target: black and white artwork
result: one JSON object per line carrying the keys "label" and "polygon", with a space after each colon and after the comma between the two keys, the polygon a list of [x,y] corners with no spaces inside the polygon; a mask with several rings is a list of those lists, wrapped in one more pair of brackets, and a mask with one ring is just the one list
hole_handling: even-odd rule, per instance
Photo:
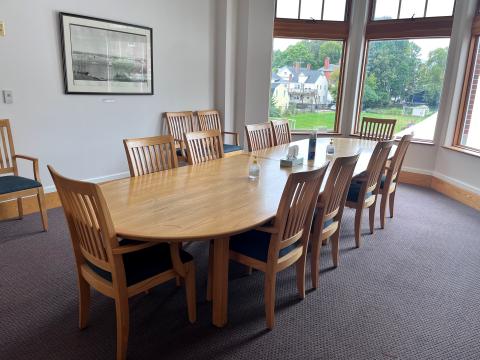
{"label": "black and white artwork", "polygon": [[65,92],[69,94],[153,94],[152,45],[152,29],[145,27],[76,15],[60,13],[64,60],[65,82]]}

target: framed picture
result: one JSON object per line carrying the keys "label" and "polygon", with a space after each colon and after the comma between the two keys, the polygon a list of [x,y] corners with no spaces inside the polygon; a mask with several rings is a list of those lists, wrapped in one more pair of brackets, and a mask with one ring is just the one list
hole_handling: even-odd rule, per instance
{"label": "framed picture", "polygon": [[153,95],[153,80],[152,29],[147,27],[101,19],[65,13],[60,13],[61,39],[63,51],[65,94],[128,94]]}

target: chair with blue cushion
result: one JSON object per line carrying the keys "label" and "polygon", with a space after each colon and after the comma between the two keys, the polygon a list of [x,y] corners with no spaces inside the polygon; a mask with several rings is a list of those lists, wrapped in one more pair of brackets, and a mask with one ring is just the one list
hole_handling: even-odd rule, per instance
{"label": "chair with blue cushion", "polygon": [[285,186],[278,208],[276,216],[269,224],[247,232],[233,236],[230,240],[230,259],[265,273],[265,297],[264,295],[267,328],[272,329],[275,321],[274,317],[275,299],[276,274],[290,266],[296,264],[297,287],[301,298],[305,298],[305,270],[307,250],[314,209],[321,185],[329,163],[320,168],[312,171],[291,173]]}
{"label": "chair with blue cushion", "polygon": [[[15,152],[9,119],[4,119],[0,121],[0,202],[13,200],[17,200],[18,213],[20,220],[23,216],[23,209],[22,198],[27,197],[36,196],[38,203],[44,231],[48,231],[48,220],[43,187],[40,180],[38,159],[28,156],[17,154]],[[34,179],[18,176],[18,172],[17,159],[24,159],[32,162]]]}
{"label": "chair with blue cushion", "polygon": [[355,238],[356,248],[360,247],[361,235],[360,237],[362,213],[363,209],[369,208],[369,219],[370,233],[373,234],[374,228],[374,219],[378,190],[380,186],[380,182],[384,167],[393,144],[393,141],[383,141],[378,142],[372,154],[366,171],[352,178],[347,195],[346,206],[355,209]]}
{"label": "chair with blue cushion", "polygon": [[129,328],[129,310],[128,299],[179,276],[184,279],[186,292],[189,321],[193,323],[196,319],[195,268],[192,256],[180,248],[178,244],[143,242],[117,238],[108,207],[99,186],[95,184],[67,179],[58,174],[50,165],[49,169],[57,189],[69,227],[76,263],[79,294],[79,326],[82,330],[87,324],[91,287],[115,301],[117,325],[117,332],[116,360],[126,359]]}
{"label": "chair with blue cushion", "polygon": [[[243,148],[239,145],[239,136],[237,132],[222,131],[222,123],[220,115],[217,110],[204,110],[202,111],[197,111],[197,115],[200,128],[201,131],[218,130],[224,138],[223,141],[223,150],[225,157],[237,155],[243,152]],[[226,144],[226,136],[232,136],[234,140],[234,144]]]}
{"label": "chair with blue cushion", "polygon": [[247,137],[248,150],[249,152],[256,151],[264,149],[275,146],[273,136],[273,131],[270,123],[263,123],[261,124],[249,124],[245,125],[245,129]]}
{"label": "chair with blue cushion", "polygon": [[187,158],[189,165],[193,165],[217,159],[224,158],[222,138],[220,131],[216,130],[193,132],[184,134],[184,140],[187,150]]}
{"label": "chair with blue cushion", "polygon": [[183,161],[187,161],[186,146],[184,140],[184,134],[190,132],[196,131],[199,129],[196,125],[194,116],[192,111],[184,111],[182,112],[166,112],[165,117],[167,124],[167,128],[169,135],[173,136],[175,143],[177,155],[179,160]]}
{"label": "chair with blue cushion", "polygon": [[393,218],[394,203],[397,185],[398,177],[402,167],[404,159],[410,143],[412,139],[412,135],[408,134],[403,136],[392,159],[387,163],[385,170],[386,173],[382,175],[379,192],[382,196],[380,207],[380,214],[381,228],[383,229],[385,225],[385,216],[387,201],[389,202],[390,217]]}
{"label": "chair with blue cushion", "polygon": [[339,241],[340,227],[348,190],[359,155],[348,156],[350,157],[340,157],[336,159],[329,174],[324,190],[320,195],[317,202],[312,226],[311,245],[311,265],[312,287],[317,289],[319,280],[320,250],[321,246],[330,239],[332,248],[331,254],[334,267],[338,267],[339,249]]}

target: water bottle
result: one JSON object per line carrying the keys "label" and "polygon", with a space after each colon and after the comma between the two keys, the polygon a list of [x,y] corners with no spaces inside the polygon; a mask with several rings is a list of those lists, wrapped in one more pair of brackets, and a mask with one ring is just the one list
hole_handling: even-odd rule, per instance
{"label": "water bottle", "polygon": [[331,139],[329,144],[327,146],[326,151],[327,155],[334,155],[335,153],[335,148],[333,143],[333,139]]}
{"label": "water bottle", "polygon": [[259,165],[256,157],[255,156],[253,162],[249,167],[249,179],[251,180],[257,180],[260,174],[260,167]]}
{"label": "water bottle", "polygon": [[308,156],[308,160],[314,160],[315,156],[316,148],[317,136],[317,132],[315,129],[313,132],[312,130],[309,140],[309,145]]}

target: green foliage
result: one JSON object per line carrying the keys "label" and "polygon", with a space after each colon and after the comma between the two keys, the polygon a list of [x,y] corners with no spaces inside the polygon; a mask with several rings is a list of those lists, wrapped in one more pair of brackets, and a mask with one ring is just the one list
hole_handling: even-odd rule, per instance
{"label": "green foliage", "polygon": [[423,64],[421,66],[419,70],[419,88],[424,91],[424,97],[427,104],[433,107],[438,107],[440,97],[443,85],[444,76],[447,60],[448,52],[448,48],[439,48],[430,52],[428,60]]}
{"label": "green foliage", "polygon": [[269,102],[269,117],[280,117],[281,115],[281,113],[277,106],[275,99],[270,95]]}
{"label": "green foliage", "polygon": [[318,57],[322,67],[326,57],[330,57],[330,63],[335,64],[339,64],[342,56],[343,47],[342,42],[338,41],[328,41],[323,43],[319,46]]}

